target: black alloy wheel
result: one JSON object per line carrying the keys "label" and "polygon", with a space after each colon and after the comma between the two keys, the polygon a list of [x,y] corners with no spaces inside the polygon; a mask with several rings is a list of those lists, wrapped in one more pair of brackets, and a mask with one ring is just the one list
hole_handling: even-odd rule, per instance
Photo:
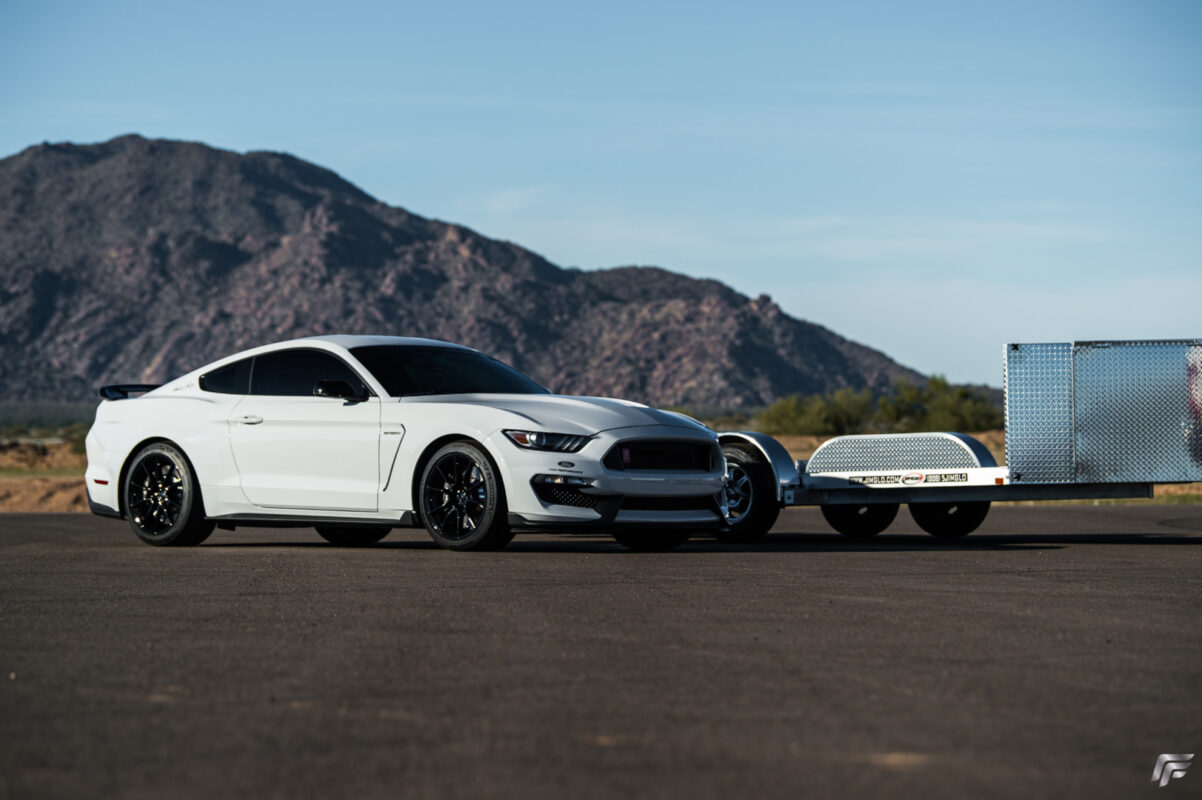
{"label": "black alloy wheel", "polygon": [[480,447],[468,441],[457,441],[444,446],[431,457],[424,470],[419,488],[421,517],[431,538],[442,547],[454,550],[483,550],[501,548],[512,539],[513,534],[507,523],[504,491],[496,471]]}
{"label": "black alloy wheel", "polygon": [[125,475],[122,495],[129,524],[141,540],[157,546],[189,546],[201,543],[212,533],[215,523],[206,520],[198,483],[187,460],[177,448],[164,441],[144,446],[132,459]]}
{"label": "black alloy wheel", "polygon": [[991,504],[987,501],[981,502],[949,503],[909,503],[909,510],[913,519],[923,530],[940,539],[951,540],[963,537],[977,529],[987,516]]}
{"label": "black alloy wheel", "polygon": [[826,521],[839,533],[851,539],[858,540],[868,539],[884,531],[894,520],[898,512],[899,504],[880,503],[882,504],[838,505],[822,505],[821,510]]}
{"label": "black alloy wheel", "polygon": [[753,542],[762,540],[775,524],[780,512],[776,494],[776,480],[772,470],[759,454],[747,447],[731,444],[722,446],[723,456],[726,462],[727,472],[725,491],[728,530],[714,534],[721,542]]}

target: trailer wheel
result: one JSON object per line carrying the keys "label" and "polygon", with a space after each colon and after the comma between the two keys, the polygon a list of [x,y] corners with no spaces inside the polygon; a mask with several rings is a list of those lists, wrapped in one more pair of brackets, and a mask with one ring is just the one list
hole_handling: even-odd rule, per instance
{"label": "trailer wheel", "polygon": [[915,522],[925,531],[938,538],[948,540],[961,538],[977,529],[986,517],[990,508],[990,502],[949,503],[909,503],[909,511]]}
{"label": "trailer wheel", "polygon": [[776,500],[776,481],[772,469],[752,450],[738,445],[728,444],[721,447],[727,466],[727,485],[725,490],[727,505],[727,523],[729,530],[717,533],[715,538],[724,542],[754,542],[762,540],[771,529],[779,516],[780,508]]}
{"label": "trailer wheel", "polygon": [[824,517],[834,530],[847,537],[856,540],[869,539],[885,530],[894,520],[898,512],[899,504],[841,504],[837,505],[822,505],[821,510]]}

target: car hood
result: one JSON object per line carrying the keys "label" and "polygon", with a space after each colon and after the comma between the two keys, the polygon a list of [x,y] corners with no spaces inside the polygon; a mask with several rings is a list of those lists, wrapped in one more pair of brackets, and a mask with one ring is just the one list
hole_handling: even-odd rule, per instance
{"label": "car hood", "polygon": [[554,395],[472,394],[407,397],[401,403],[444,404],[458,407],[474,406],[511,415],[514,419],[503,424],[519,427],[525,425],[546,431],[589,435],[611,429],[642,426],[661,425],[712,435],[708,428],[682,415],[623,400],[607,398]]}

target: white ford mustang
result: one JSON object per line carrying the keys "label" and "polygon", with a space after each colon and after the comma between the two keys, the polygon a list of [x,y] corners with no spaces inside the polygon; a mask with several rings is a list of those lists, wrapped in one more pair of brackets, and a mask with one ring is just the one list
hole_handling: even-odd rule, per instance
{"label": "white ford mustang", "polygon": [[261,525],[311,526],[331,542],[350,545],[375,543],[396,526],[424,526],[437,544],[459,551],[503,547],[518,529],[570,530],[595,527],[635,550],[675,547],[698,529],[726,530],[731,517],[725,490],[726,466],[717,434],[688,417],[621,400],[555,395],[503,363],[470,348],[431,340],[372,336],[321,336],[262,346],[216,361],[161,386],[107,385],[87,440],[87,489],[93,513],[127,519],[139,538],[154,545],[192,545],[204,540],[216,526]]}

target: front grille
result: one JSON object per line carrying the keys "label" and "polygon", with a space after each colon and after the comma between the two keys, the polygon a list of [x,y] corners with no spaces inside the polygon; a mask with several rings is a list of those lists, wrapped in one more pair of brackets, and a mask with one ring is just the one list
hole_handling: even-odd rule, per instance
{"label": "front grille", "polygon": [[607,498],[600,496],[586,494],[575,488],[552,484],[534,484],[534,491],[539,498],[546,503],[592,509],[596,509],[600,501]]}
{"label": "front grille", "polygon": [[698,496],[664,497],[629,496],[623,497],[621,509],[633,511],[716,511],[716,505],[713,495],[702,495]]}
{"label": "front grille", "polygon": [[625,471],[640,470],[702,471],[707,473],[715,467],[717,451],[716,445],[691,441],[669,440],[635,440],[619,443],[612,448],[602,462],[608,469]]}

